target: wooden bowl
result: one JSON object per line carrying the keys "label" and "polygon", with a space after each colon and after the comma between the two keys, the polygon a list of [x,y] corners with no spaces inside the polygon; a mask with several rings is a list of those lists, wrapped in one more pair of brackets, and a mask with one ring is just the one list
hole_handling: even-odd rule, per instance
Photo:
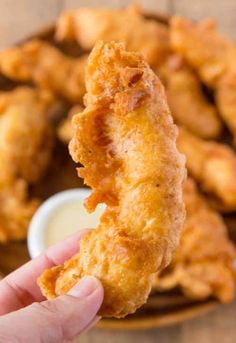
{"label": "wooden bowl", "polygon": [[[151,295],[147,303],[134,314],[130,315],[123,319],[102,319],[97,326],[103,329],[128,330],[138,330],[161,327],[180,323],[187,320],[210,312],[220,305],[218,301],[210,299],[205,301],[193,301],[186,298],[179,292],[175,290],[167,293],[155,293]],[[52,162],[48,172],[36,187],[32,191],[34,195],[37,195],[45,199],[51,195],[62,190],[77,187],[82,187],[82,181],[77,178],[75,170],[75,166],[68,154],[67,148],[63,144],[58,141],[56,145]],[[14,270],[29,260],[26,242],[11,242],[0,247],[0,271],[5,275]],[[32,38],[38,38],[46,40],[55,45],[68,54],[75,56],[81,55],[84,52],[75,44],[59,44],[54,41],[54,25],[45,28],[38,33],[31,35],[24,40],[18,43],[18,45]],[[17,84],[0,75],[0,89],[10,89]],[[229,219],[231,236],[236,239],[236,216],[231,215]],[[147,14],[147,18],[151,18],[168,25],[168,17],[157,14]]]}

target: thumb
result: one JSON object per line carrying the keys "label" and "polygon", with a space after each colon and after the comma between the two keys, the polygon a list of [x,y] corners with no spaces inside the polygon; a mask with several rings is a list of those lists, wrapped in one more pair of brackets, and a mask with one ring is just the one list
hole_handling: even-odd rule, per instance
{"label": "thumb", "polygon": [[37,343],[44,342],[56,343],[74,339],[89,327],[92,322],[96,320],[96,314],[102,304],[103,298],[103,289],[101,284],[95,277],[89,276],[83,278],[71,289],[69,293],[52,300],[46,301],[39,303],[35,303],[23,309],[4,316],[0,318],[0,336],[5,338],[5,341],[10,338],[16,338],[17,341],[22,342],[29,343],[33,342]]}

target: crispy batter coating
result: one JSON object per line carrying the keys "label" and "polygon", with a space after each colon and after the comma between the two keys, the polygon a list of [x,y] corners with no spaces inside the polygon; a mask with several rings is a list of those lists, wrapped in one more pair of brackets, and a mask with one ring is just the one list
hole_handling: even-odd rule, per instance
{"label": "crispy batter coating", "polygon": [[192,179],[188,179],[185,183],[184,188],[184,198],[187,212],[185,225],[181,233],[180,245],[174,254],[171,265],[161,273],[157,277],[154,282],[153,289],[166,290],[179,286],[187,297],[195,299],[204,299],[210,296],[214,296],[223,302],[229,302],[233,300],[235,293],[235,270],[234,265],[236,257],[236,251],[234,246],[227,236],[227,229],[220,214],[211,208],[204,197],[198,191],[195,184]]}
{"label": "crispy batter coating", "polygon": [[182,182],[185,175],[184,160],[176,148],[176,138],[177,132],[168,108],[163,87],[158,79],[139,54],[125,51],[123,44],[112,42],[108,44],[99,41],[90,55],[87,72],[87,82],[86,109],[81,113],[73,117],[74,133],[70,148],[73,159],[83,165],[79,170],[79,174],[93,190],[92,194],[86,201],[87,211],[93,211],[99,203],[106,203],[107,207],[96,230],[85,235],[80,242],[80,251],[62,266],[45,271],[38,281],[43,293],[48,299],[67,292],[83,275],[93,275],[99,278],[104,287],[105,296],[100,315],[108,317],[112,316],[121,317],[133,312],[146,301],[150,291],[154,273],[170,263],[172,250],[176,247],[185,214],[182,196]]}
{"label": "crispy batter coating", "polygon": [[157,69],[157,73],[161,78],[165,87],[168,101],[172,114],[176,123],[184,126],[195,134],[203,138],[215,138],[220,135],[222,128],[222,124],[217,114],[215,106],[209,102],[202,90],[200,82],[197,76],[189,67],[180,55],[171,55],[168,59],[161,67]]}
{"label": "crispy batter coating", "polygon": [[34,39],[20,46],[10,48],[0,53],[0,69],[3,74],[9,78],[18,81],[33,81],[38,86],[42,88],[48,89],[58,95],[72,102],[81,102],[85,91],[85,83],[84,79],[85,67],[87,60],[87,55],[76,59],[66,56],[56,48],[46,42]]}
{"label": "crispy batter coating", "polygon": [[1,164],[0,177],[0,181],[4,182],[4,178],[22,178],[30,183],[34,183],[41,177],[49,163],[51,155],[53,143],[51,129],[46,115],[47,111],[53,100],[51,94],[46,91],[41,91],[26,87],[19,87],[12,91],[6,92],[0,92],[0,160]]}
{"label": "crispy batter coating", "polygon": [[187,59],[190,64],[194,67],[203,81],[215,91],[216,102],[219,109],[219,112],[232,133],[235,140],[236,134],[236,68],[235,64],[236,56],[236,48],[235,44],[228,40],[217,32],[214,22],[207,20],[195,25],[190,21],[186,19],[176,17],[171,20],[171,40],[173,48]]}
{"label": "crispy batter coating", "polygon": [[98,40],[102,40],[106,42],[115,41],[125,42],[128,50],[141,52],[145,57],[148,63],[153,65],[162,60],[168,54],[170,49],[169,42],[169,34],[167,26],[152,20],[145,19],[139,7],[135,6],[130,6],[123,9],[102,9],[82,8],[75,10],[71,10],[63,13],[57,22],[56,33],[56,39],[60,41],[67,40],[77,40],[81,47],[90,51]]}
{"label": "crispy batter coating", "polygon": [[186,162],[188,171],[199,183],[203,191],[209,194],[216,205],[221,209],[227,211],[231,211],[236,209],[236,154],[230,146],[212,141],[205,141],[189,132],[183,128],[180,128],[178,143],[179,150],[186,155]]}
{"label": "crispy batter coating", "polygon": [[58,137],[63,143],[68,144],[71,139],[72,139],[73,133],[72,122],[72,118],[74,115],[83,111],[83,107],[80,105],[74,105],[70,110],[66,118],[60,122],[60,123],[57,129],[57,135]]}
{"label": "crispy batter coating", "polygon": [[27,183],[21,179],[17,180],[8,180],[8,182],[0,183],[0,242],[5,242],[9,240],[20,240],[25,239],[27,232],[28,226],[32,216],[41,202],[37,199],[28,199],[28,190]]}

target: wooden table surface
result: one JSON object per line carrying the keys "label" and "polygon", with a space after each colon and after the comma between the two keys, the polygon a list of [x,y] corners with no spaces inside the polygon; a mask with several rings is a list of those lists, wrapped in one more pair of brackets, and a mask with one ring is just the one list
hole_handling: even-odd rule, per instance
{"label": "wooden table surface", "polygon": [[[210,314],[184,323],[173,327],[137,332],[115,332],[103,331],[94,329],[79,339],[81,343],[163,343],[206,343],[217,342],[231,343],[236,342],[236,304],[230,304],[232,305],[222,306],[217,310]],[[13,0],[0,0],[0,47],[1,49],[26,36],[31,32],[39,29],[48,23],[53,22],[62,9],[80,6],[103,6],[114,7],[123,6],[133,1],[117,0]],[[141,5],[148,10],[172,14],[176,13],[188,16],[194,19],[200,19],[206,17],[214,17],[218,21],[221,31],[236,40],[236,0],[201,0],[197,1],[183,0],[136,0],[135,2]]]}

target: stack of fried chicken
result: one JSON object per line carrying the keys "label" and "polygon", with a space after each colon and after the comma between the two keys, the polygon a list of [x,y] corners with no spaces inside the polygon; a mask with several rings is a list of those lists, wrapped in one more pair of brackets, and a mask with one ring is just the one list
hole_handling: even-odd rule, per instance
{"label": "stack of fried chicken", "polygon": [[[184,185],[184,196],[187,214],[179,245],[169,266],[156,276],[153,288],[155,292],[179,288],[187,298],[204,299],[213,296],[224,302],[231,302],[235,294],[235,271],[236,251],[234,245],[229,239],[223,214],[236,212],[236,156],[234,148],[236,138],[236,45],[219,33],[214,22],[208,19],[195,24],[185,18],[173,17],[166,23],[145,17],[144,13],[134,5],[124,9],[114,10],[85,8],[62,13],[56,24],[55,31],[55,46],[45,40],[34,39],[0,53],[0,71],[3,76],[17,83],[17,87],[12,90],[0,91],[0,241],[24,239],[26,235],[28,224],[41,200],[30,197],[29,187],[38,182],[50,165],[52,150],[56,135],[63,143],[68,144],[72,136],[71,120],[73,115],[83,110],[85,89],[84,78],[88,53],[98,40],[108,41],[124,41],[128,50],[141,52],[149,64],[161,80],[165,87],[167,99],[174,121],[179,126],[178,148],[186,157],[188,177]],[[57,101],[62,99],[70,106],[69,114],[60,120],[55,133],[54,124],[49,114]],[[65,53],[61,47],[69,41],[80,47],[83,54],[76,57]]]}

